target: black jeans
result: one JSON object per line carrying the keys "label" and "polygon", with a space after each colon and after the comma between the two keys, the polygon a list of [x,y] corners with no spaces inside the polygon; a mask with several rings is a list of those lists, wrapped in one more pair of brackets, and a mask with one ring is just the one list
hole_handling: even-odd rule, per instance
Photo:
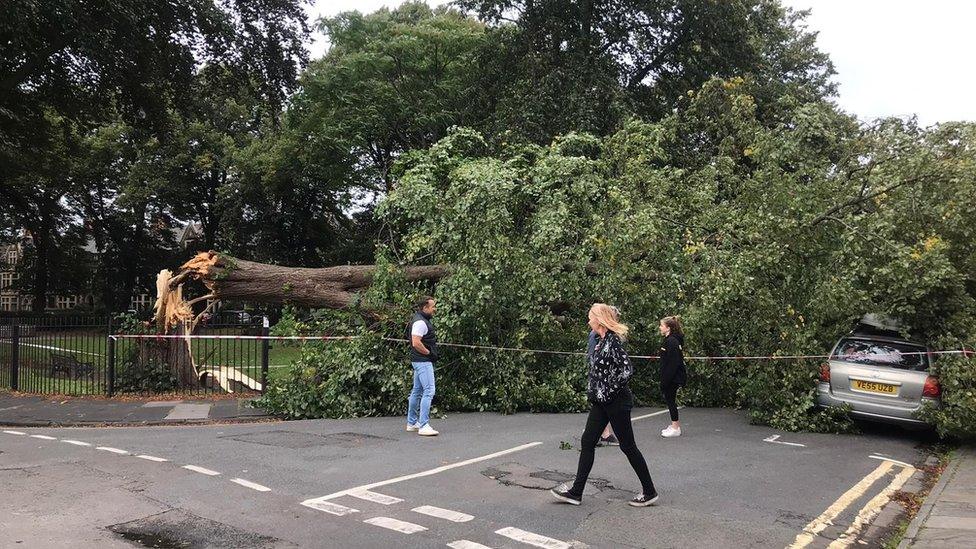
{"label": "black jeans", "polygon": [[662,392],[668,407],[670,414],[671,421],[675,422],[679,420],[678,409],[676,403],[676,397],[679,385],[672,383],[666,383],[661,385]]}
{"label": "black jeans", "polygon": [[582,448],[579,460],[577,474],[570,493],[577,496],[582,496],[585,484],[593,465],[596,445],[606,424],[610,423],[623,451],[640,480],[644,494],[651,495],[656,493],[646,462],[635,442],[631,419],[631,412],[633,405],[633,397],[629,389],[625,388],[609,403],[593,403],[581,441]]}

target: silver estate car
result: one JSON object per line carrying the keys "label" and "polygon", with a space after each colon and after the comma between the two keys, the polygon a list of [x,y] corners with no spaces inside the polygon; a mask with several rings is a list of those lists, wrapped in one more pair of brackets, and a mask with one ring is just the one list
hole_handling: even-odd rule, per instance
{"label": "silver estate car", "polygon": [[831,352],[829,361],[821,366],[818,394],[818,404],[823,407],[840,407],[849,404],[852,416],[911,427],[925,427],[926,423],[918,419],[914,414],[925,405],[940,405],[941,389],[937,378],[929,374],[933,356],[925,346],[894,337],[852,334],[842,338]]}

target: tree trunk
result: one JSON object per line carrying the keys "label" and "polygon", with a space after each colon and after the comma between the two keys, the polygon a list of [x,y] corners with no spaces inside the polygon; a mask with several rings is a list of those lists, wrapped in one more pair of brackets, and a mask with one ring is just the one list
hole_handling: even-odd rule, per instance
{"label": "tree trunk", "polygon": [[[211,251],[200,253],[183,265],[175,276],[164,269],[157,278],[157,294],[156,319],[160,332],[178,335],[191,335],[196,323],[191,305],[182,298],[182,284],[190,278],[202,281],[214,299],[272,303],[287,303],[316,308],[343,308],[356,303],[357,292],[370,286],[376,269],[375,265],[329,267],[325,268],[293,268],[245,261]],[[194,387],[200,382],[199,374],[193,362],[190,339],[172,338],[160,345],[160,352],[181,387]],[[402,268],[402,273],[408,281],[441,279],[449,273],[446,266],[419,266]]]}
{"label": "tree trunk", "polygon": [[[189,278],[200,279],[217,299],[226,300],[273,303],[285,303],[314,308],[344,308],[355,303],[358,292],[367,288],[371,283],[376,267],[372,265],[307,268],[288,267],[245,261],[211,251],[202,252],[183,265],[170,284],[172,288]],[[449,274],[446,265],[404,267],[402,273],[408,281],[425,280],[438,280]]]}
{"label": "tree trunk", "polygon": [[51,255],[50,250],[52,243],[52,224],[44,217],[37,227],[28,229],[32,237],[35,254],[33,269],[32,304],[32,311],[36,313],[42,313],[46,310],[48,288],[50,276],[50,266],[49,259]]}
{"label": "tree trunk", "polygon": [[[172,338],[164,342],[166,356],[165,360],[172,374],[176,379],[179,387],[183,388],[196,387],[200,380],[198,372],[193,361],[190,340],[183,338]],[[190,331],[189,323],[182,322],[177,325],[172,333],[180,335],[188,335]]]}

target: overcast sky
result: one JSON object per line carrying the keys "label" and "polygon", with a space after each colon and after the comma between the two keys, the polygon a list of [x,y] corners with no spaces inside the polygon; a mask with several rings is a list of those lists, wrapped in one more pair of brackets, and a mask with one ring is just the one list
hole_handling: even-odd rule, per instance
{"label": "overcast sky", "polygon": [[[963,0],[780,0],[794,9],[812,9],[807,22],[810,30],[818,31],[818,47],[830,55],[836,67],[839,90],[837,101],[842,108],[864,120],[882,116],[917,116],[923,125],[952,120],[976,121],[976,72],[972,58],[976,50],[976,2]],[[310,12],[315,17],[351,10],[370,12],[382,7],[399,5],[402,0],[316,0]],[[311,47],[313,58],[322,55],[326,46],[321,35],[317,33]],[[446,2],[428,0],[432,6]]]}

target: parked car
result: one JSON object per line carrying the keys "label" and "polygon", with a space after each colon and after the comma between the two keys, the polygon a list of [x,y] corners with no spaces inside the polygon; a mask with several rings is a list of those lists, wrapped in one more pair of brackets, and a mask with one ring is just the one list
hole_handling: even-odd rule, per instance
{"label": "parked car", "polygon": [[233,324],[251,324],[251,316],[248,312],[241,310],[221,310],[218,314],[217,318],[220,323]]}
{"label": "parked car", "polygon": [[854,332],[840,339],[831,351],[829,361],[822,365],[818,390],[818,404],[823,407],[850,406],[852,416],[911,427],[925,427],[926,423],[915,416],[924,405],[940,406],[941,388],[937,377],[930,374],[934,356],[926,345],[910,341],[892,334],[880,335],[885,330],[874,330],[874,333]]}

